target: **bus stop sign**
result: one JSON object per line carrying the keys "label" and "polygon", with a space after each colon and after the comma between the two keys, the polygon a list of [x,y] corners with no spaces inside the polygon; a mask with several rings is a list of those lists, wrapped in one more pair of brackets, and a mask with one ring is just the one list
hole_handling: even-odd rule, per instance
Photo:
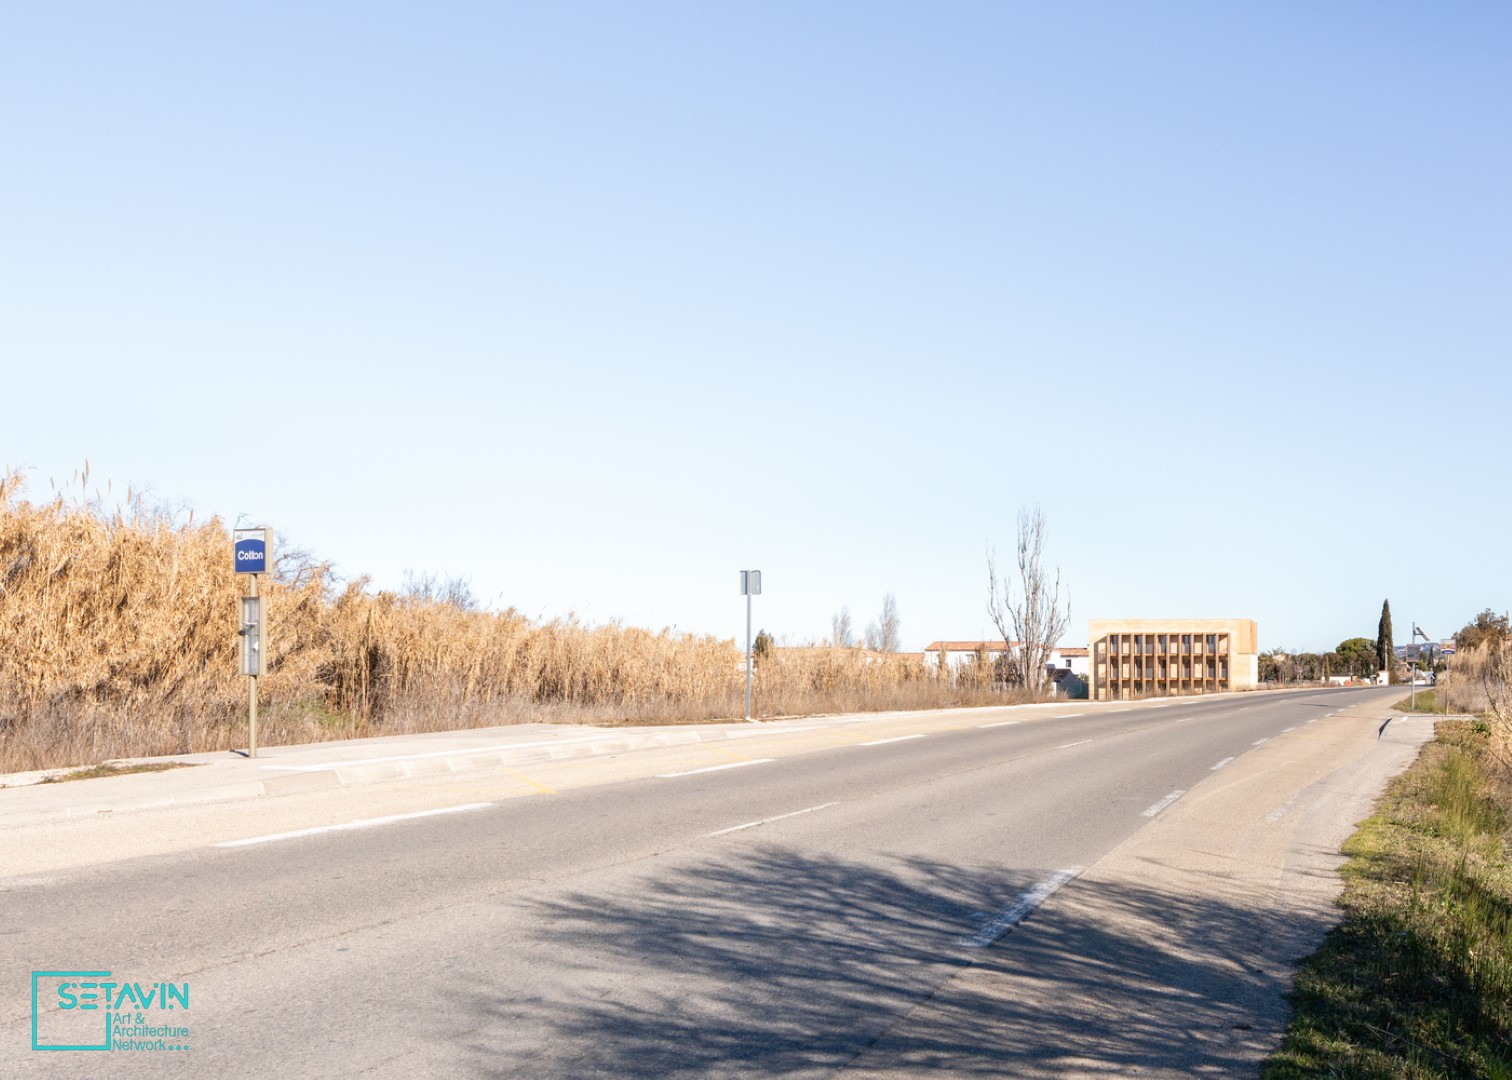
{"label": "bus stop sign", "polygon": [[259,574],[266,573],[269,553],[271,528],[237,529],[233,532],[235,572],[239,574]]}

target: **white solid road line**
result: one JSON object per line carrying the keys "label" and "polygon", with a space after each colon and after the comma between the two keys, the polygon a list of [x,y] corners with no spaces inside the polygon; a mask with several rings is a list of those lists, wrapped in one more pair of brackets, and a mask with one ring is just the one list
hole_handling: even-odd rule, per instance
{"label": "white solid road line", "polygon": [[1282,734],[1291,732],[1296,730],[1296,726],[1283,729]]}
{"label": "white solid road line", "polygon": [[1059,714],[1049,718],[1052,719],[1063,719],[1080,717],[1086,715],[1082,713],[1076,713],[1072,714]]}
{"label": "white solid road line", "polygon": [[903,736],[888,738],[862,743],[858,745],[869,747],[884,745],[905,741],[924,738],[926,734],[912,734]]}
{"label": "white solid road line", "polygon": [[761,826],[793,817],[819,811],[839,804],[837,802],[830,802],[816,806],[720,830],[707,834],[710,837],[716,837]]}
{"label": "white solid road line", "polygon": [[1174,791],[1155,804],[1146,809],[1143,813],[1144,817],[1152,818],[1169,806],[1185,794],[1185,789]]}
{"label": "white solid road line", "polygon": [[1183,717],[1175,720],[1174,723],[1184,723],[1196,719],[1196,717],[1187,716],[1189,717]]}
{"label": "white solid road line", "polygon": [[668,779],[721,771],[772,762],[777,759],[757,759],[744,761],[718,765],[668,774],[658,774],[658,778]]}
{"label": "white solid road line", "polygon": [[362,829],[403,821],[433,816],[478,810],[494,805],[486,802],[468,804],[432,810],[380,817],[341,824],[308,828],[287,832],[218,843],[213,846],[225,848],[235,848],[332,832]]}
{"label": "white solid road line", "polygon": [[1268,737],[1256,740],[1252,744],[1252,746],[1259,746],[1269,741]]}
{"label": "white solid road line", "polygon": [[1092,739],[1085,739],[1079,741],[1061,745],[1056,747],[1056,749],[1061,749],[1073,747],[1086,744],[1092,742]]}
{"label": "white solid road line", "polygon": [[983,948],[991,945],[1007,931],[1020,922],[1052,895],[1081,872],[1079,867],[1059,871],[1021,895],[987,921],[976,934],[960,940],[959,944],[971,948]]}
{"label": "white solid road line", "polygon": [[986,729],[1017,725],[1021,721],[1013,720],[1004,721],[986,724],[978,725],[979,728]]}
{"label": "white solid road line", "polygon": [[1233,761],[1235,757],[1228,757],[1223,759],[1210,768],[1210,771],[1217,771]]}

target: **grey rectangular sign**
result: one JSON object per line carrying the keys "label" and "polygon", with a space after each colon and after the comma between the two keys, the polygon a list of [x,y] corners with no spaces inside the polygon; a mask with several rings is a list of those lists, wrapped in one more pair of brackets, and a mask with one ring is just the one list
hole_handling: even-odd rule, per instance
{"label": "grey rectangular sign", "polygon": [[741,595],[761,595],[762,591],[761,576],[761,571],[757,570],[741,571]]}

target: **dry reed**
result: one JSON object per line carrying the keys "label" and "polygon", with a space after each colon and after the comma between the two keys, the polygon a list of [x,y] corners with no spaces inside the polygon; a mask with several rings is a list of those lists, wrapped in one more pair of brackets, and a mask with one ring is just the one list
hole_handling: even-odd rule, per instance
{"label": "dry reed", "polygon": [[[245,744],[245,680],[235,675],[238,580],[229,567],[230,533],[220,521],[183,520],[130,494],[115,508],[85,496],[28,502],[20,473],[0,473],[0,772],[84,764],[115,759],[223,749]],[[570,617],[538,624],[513,611],[483,612],[421,596],[371,590],[366,578],[340,585],[325,565],[306,559],[269,575],[262,590],[270,614],[269,673],[261,685],[260,738],[267,746],[345,737],[540,721],[609,724],[690,722],[744,714],[742,657],[732,640],[611,625],[588,628]],[[756,670],[758,714],[765,716],[1003,702],[988,680],[943,680],[919,660],[855,649],[776,649]]]}

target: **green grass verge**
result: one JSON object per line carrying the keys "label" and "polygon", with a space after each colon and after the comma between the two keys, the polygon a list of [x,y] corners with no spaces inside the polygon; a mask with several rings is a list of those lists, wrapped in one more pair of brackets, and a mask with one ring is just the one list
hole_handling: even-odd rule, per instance
{"label": "green grass verge", "polygon": [[152,772],[158,772],[185,767],[191,767],[199,763],[183,762],[160,762],[123,765],[106,763],[44,778],[41,783],[48,784],[95,778]]}
{"label": "green grass verge", "polygon": [[1444,714],[1446,710],[1446,703],[1439,700],[1436,689],[1429,687],[1418,687],[1415,698],[1410,694],[1392,706],[1392,710],[1405,713]]}
{"label": "green grass verge", "polygon": [[1485,734],[1466,721],[1444,721],[1415,764],[1392,783],[1378,807],[1346,845],[1344,921],[1302,965],[1291,997],[1295,1015],[1284,1043],[1261,1070],[1265,1080],[1316,1076],[1373,1078],[1483,1077],[1512,1079],[1512,873],[1507,846],[1512,779],[1488,751]]}

